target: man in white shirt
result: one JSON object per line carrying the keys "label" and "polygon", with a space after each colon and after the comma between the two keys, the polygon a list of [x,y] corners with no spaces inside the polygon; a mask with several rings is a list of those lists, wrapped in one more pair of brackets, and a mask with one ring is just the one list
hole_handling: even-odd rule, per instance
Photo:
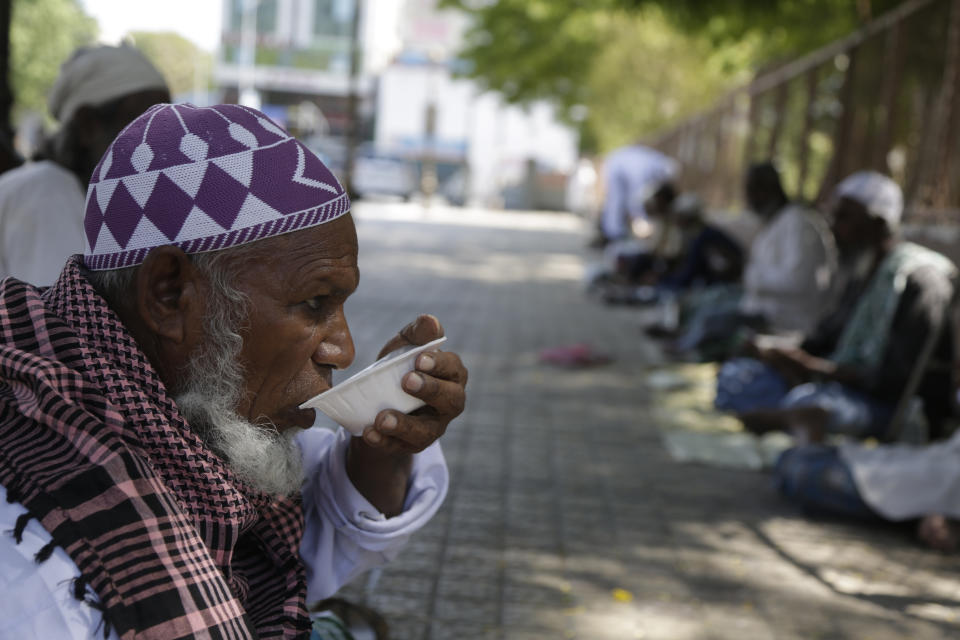
{"label": "man in white shirt", "polygon": [[827,224],[818,213],[788,199],[782,187],[777,170],[770,162],[750,166],[745,185],[747,205],[765,223],[751,244],[741,286],[714,286],[698,295],[683,333],[671,347],[675,352],[688,353],[697,350],[704,356],[722,360],[736,350],[745,333],[758,332],[795,334],[810,331],[830,304],[837,259],[835,247]]}
{"label": "man in white shirt", "polygon": [[606,157],[603,168],[605,196],[600,219],[600,235],[604,244],[629,238],[631,233],[631,224],[634,220],[646,218],[645,204],[658,186],[676,179],[677,162],[654,149],[636,143],[613,151]]}
{"label": "man in white shirt", "polygon": [[121,129],[150,106],[170,99],[165,79],[138,50],[128,46],[101,46],[77,50],[63,65],[49,96],[48,104],[51,115],[62,124],[42,154],[43,158],[0,175],[0,278],[10,275],[44,287],[53,283],[68,256],[82,251],[82,228],[84,193],[94,167],[111,141]]}
{"label": "man in white shirt", "polygon": [[789,201],[781,185],[779,175],[771,163],[763,163],[750,167],[746,182],[746,197],[751,210],[764,220],[764,225],[754,239],[743,276],[744,297],[741,302],[741,310],[745,315],[761,316],[774,332],[809,332],[814,328],[828,302],[832,275],[836,267],[836,256],[829,230],[822,216],[806,207]]}
{"label": "man in white shirt", "polygon": [[[321,160],[259,111],[235,105],[196,106],[161,104],[150,108],[117,136],[93,172],[85,203],[84,255],[70,257],[55,285],[45,290],[10,277],[0,282],[0,477],[7,506],[0,509],[0,522],[12,524],[13,536],[0,543],[0,562],[6,563],[0,600],[9,612],[2,638],[90,637],[95,628],[118,636],[256,638],[303,636],[312,628],[306,604],[327,596],[359,572],[394,557],[407,538],[438,510],[447,488],[447,473],[437,440],[464,407],[467,371],[455,352],[422,352],[402,381],[402,389],[425,405],[411,414],[384,408],[359,436],[313,430],[314,412],[302,404],[332,386],[332,370],[348,367],[355,351],[342,306],[359,284],[357,237],[346,192]],[[380,356],[405,346],[426,344],[444,334],[438,319],[423,314],[386,343]]]}

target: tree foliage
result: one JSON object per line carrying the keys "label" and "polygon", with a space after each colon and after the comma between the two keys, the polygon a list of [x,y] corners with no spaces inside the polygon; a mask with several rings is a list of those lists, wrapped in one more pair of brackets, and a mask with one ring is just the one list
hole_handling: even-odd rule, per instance
{"label": "tree foliage", "polygon": [[96,21],[85,13],[76,0],[13,0],[10,36],[10,81],[14,98],[14,116],[15,120],[27,111],[46,113],[46,96],[58,73],[60,66],[76,48],[94,42],[98,29]]}
{"label": "tree foliage", "polygon": [[603,33],[602,45],[593,59],[585,85],[589,89],[583,103],[587,114],[580,127],[585,147],[605,151],[637,140],[640,136],[658,130],[703,108],[728,91],[731,86],[746,81],[750,75],[745,70],[756,46],[754,39],[715,47],[703,37],[679,33],[673,30],[662,13],[651,9],[643,15],[620,15],[610,20]]}
{"label": "tree foliage", "polygon": [[905,0],[649,0],[611,0],[621,6],[639,10],[652,5],[659,6],[676,26],[688,32],[701,33],[719,44],[759,35],[762,42],[757,51],[758,62],[764,63],[777,58],[790,57],[804,53],[840,37]]}
{"label": "tree foliage", "polygon": [[731,85],[746,80],[756,68],[805,53],[846,34],[873,15],[899,4],[898,0],[441,0],[441,6],[466,10],[474,19],[460,55],[470,64],[470,74],[488,88],[501,92],[507,101],[521,104],[543,99],[553,102],[581,131],[585,148],[603,151],[648,133],[707,105]]}
{"label": "tree foliage", "polygon": [[128,34],[135,46],[140,49],[161,72],[166,79],[172,95],[175,96],[190,92],[196,88],[206,88],[210,80],[213,63],[213,58],[211,54],[202,50],[191,41],[178,34],[171,32],[148,32],[138,31]]}

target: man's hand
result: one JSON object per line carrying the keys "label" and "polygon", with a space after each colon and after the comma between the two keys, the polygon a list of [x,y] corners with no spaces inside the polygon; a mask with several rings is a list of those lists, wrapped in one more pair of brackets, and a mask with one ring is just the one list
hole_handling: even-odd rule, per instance
{"label": "man's hand", "polygon": [[793,386],[809,381],[818,376],[829,377],[836,368],[831,361],[816,357],[797,347],[773,347],[762,350],[762,359],[778,371]]}
{"label": "man's hand", "polygon": [[[427,405],[407,415],[394,410],[380,411],[373,425],[366,428],[362,437],[351,440],[347,466],[348,474],[355,487],[376,507],[388,517],[402,512],[412,461],[412,455],[423,450],[443,435],[449,423],[464,410],[467,371],[457,353],[436,351],[420,354],[417,358],[415,371],[406,374],[402,381],[403,389],[411,395],[423,400]],[[406,326],[383,347],[378,358],[404,346],[425,344],[444,335],[443,328],[433,315],[421,315],[412,323]]]}

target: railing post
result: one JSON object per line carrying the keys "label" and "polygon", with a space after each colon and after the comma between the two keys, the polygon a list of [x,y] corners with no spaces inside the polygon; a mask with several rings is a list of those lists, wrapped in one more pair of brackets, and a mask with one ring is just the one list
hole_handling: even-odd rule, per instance
{"label": "railing post", "polygon": [[939,119],[937,126],[939,135],[934,139],[938,147],[937,152],[933,154],[936,159],[935,172],[931,177],[931,205],[937,208],[947,208],[952,199],[951,178],[953,171],[954,148],[958,111],[956,103],[957,99],[957,88],[960,83],[960,0],[952,0],[941,99],[942,113],[938,113]]}
{"label": "railing post", "polygon": [[818,203],[822,203],[825,199],[834,185],[847,174],[848,166],[850,131],[854,115],[854,85],[856,78],[857,56],[859,45],[846,52],[848,62],[845,70],[843,84],[841,90],[841,115],[837,122],[833,139],[833,156],[829,164],[828,170],[820,186],[817,199]]}
{"label": "railing post", "polygon": [[759,116],[761,108],[760,101],[760,95],[752,92],[754,91],[748,91],[749,100],[747,128],[744,144],[743,173],[745,176],[750,166],[754,161],[754,156],[755,144],[757,136]]}
{"label": "railing post", "polygon": [[806,74],[806,90],[803,125],[798,146],[799,150],[799,156],[798,160],[799,168],[797,190],[796,197],[801,198],[805,196],[809,170],[809,157],[810,135],[813,125],[814,105],[819,84],[819,67],[812,67]]}
{"label": "railing post", "polygon": [[774,124],[768,141],[767,158],[774,159],[776,155],[779,139],[784,128],[784,122],[789,94],[790,80],[786,80],[780,84],[776,91]]}
{"label": "railing post", "polygon": [[879,122],[871,144],[872,152],[869,156],[871,168],[879,172],[888,173],[887,156],[894,137],[894,132],[897,120],[897,99],[901,83],[904,47],[904,31],[902,22],[898,21],[888,32],[885,41],[885,51],[883,65],[885,72],[882,77],[881,96],[880,103],[883,119]]}

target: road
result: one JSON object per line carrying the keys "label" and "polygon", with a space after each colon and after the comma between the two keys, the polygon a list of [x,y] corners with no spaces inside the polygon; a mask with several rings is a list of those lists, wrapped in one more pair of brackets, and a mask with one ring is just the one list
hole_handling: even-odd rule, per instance
{"label": "road", "polygon": [[[661,445],[642,377],[660,355],[642,334],[635,309],[602,307],[584,296],[581,283],[587,233],[578,219],[562,214],[509,213],[435,208],[425,211],[417,205],[359,203],[355,208],[361,244],[361,285],[346,307],[358,348],[357,369],[370,361],[387,337],[420,312],[435,313],[445,325],[450,349],[459,351],[470,370],[467,410],[442,439],[453,479],[449,497],[438,515],[372,585],[365,576],[343,590],[345,596],[369,603],[388,618],[394,640],[667,639],[935,639],[960,636],[960,558],[939,555],[917,548],[908,528],[867,526],[833,520],[810,519],[779,498],[763,473],[675,463]],[[585,341],[615,357],[610,365],[578,371],[551,368],[537,362],[540,349]]]}

